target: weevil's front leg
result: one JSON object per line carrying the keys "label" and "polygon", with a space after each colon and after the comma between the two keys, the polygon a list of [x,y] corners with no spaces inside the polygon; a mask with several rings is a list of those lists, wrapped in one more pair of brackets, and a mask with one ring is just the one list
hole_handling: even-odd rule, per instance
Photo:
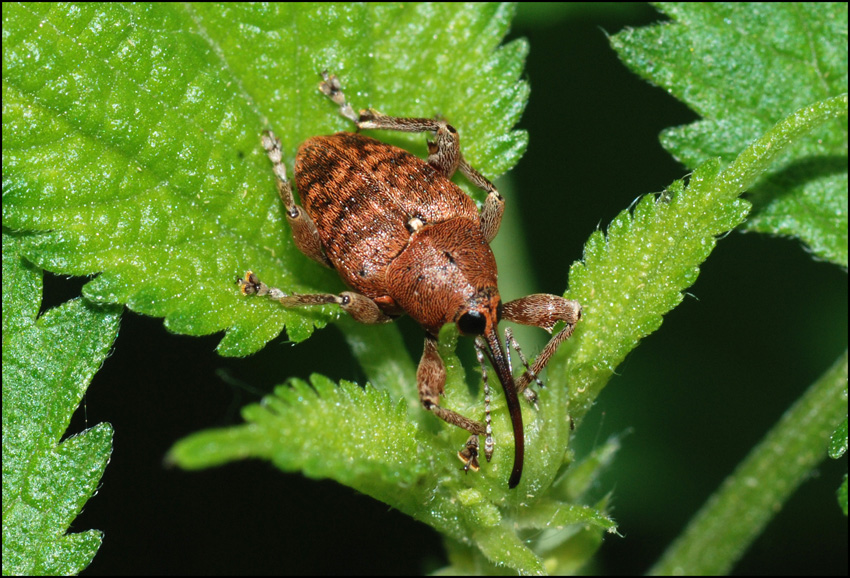
{"label": "weevil's front leg", "polygon": [[551,333],[556,323],[562,321],[566,323],[565,327],[554,336],[550,340],[527,371],[516,381],[518,392],[524,391],[532,379],[536,379],[548,363],[552,356],[561,344],[572,335],[575,326],[581,317],[581,305],[576,301],[549,294],[535,294],[506,303],[503,307],[502,318],[506,320],[522,324],[540,327]]}
{"label": "weevil's front leg", "polygon": [[361,323],[368,324],[379,324],[391,322],[393,318],[386,315],[373,300],[361,294],[349,291],[342,292],[338,295],[330,294],[289,294],[275,287],[269,287],[257,278],[253,272],[248,271],[243,278],[238,279],[237,283],[243,294],[265,296],[278,302],[287,307],[334,304],[340,305],[352,318]]}
{"label": "weevil's front leg", "polygon": [[262,136],[262,143],[272,163],[279,195],[286,209],[286,217],[291,229],[294,241],[299,250],[308,257],[328,268],[334,268],[324,252],[317,229],[311,218],[302,207],[296,204],[293,197],[291,184],[286,175],[286,169],[282,161],[282,153],[280,140],[270,131],[265,131]]}
{"label": "weevil's front leg", "polygon": [[433,133],[434,141],[428,141],[429,156],[426,162],[448,179],[459,169],[472,184],[488,193],[481,215],[482,231],[488,243],[493,239],[498,231],[504,209],[504,200],[494,185],[470,165],[461,154],[457,130],[442,119],[392,117],[371,109],[363,109],[358,115],[347,101],[338,78],[334,75],[329,75],[326,71],[322,73],[323,80],[319,86],[321,91],[340,107],[340,113],[355,123],[358,129],[377,129],[416,133],[425,132]]}
{"label": "weevil's front leg", "polygon": [[[491,435],[482,424],[443,407],[439,406],[439,397],[443,394],[446,380],[446,370],[438,351],[436,339],[428,335],[425,339],[424,351],[417,372],[417,382],[420,400],[424,408],[430,411],[446,422],[464,429],[472,434],[467,441],[465,448],[458,453],[459,458],[465,463],[464,469],[476,471],[480,468],[477,459],[479,446],[478,435],[487,434],[488,447],[492,447]],[[489,460],[493,450],[486,457]]]}

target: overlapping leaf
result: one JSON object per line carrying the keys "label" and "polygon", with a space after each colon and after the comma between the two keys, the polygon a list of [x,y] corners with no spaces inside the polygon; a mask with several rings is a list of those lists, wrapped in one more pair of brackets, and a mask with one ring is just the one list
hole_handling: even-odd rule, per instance
{"label": "overlapping leaf", "polygon": [[[704,119],[687,126],[669,129],[662,134],[662,144],[691,169],[716,156],[730,163],[738,152],[780,120],[800,108],[846,92],[848,83],[848,3],[784,3],[660,3],[657,7],[674,21],[614,35],[612,43],[628,66],[643,77],[664,88],[696,111]],[[798,237],[818,256],[847,267],[848,236],[847,123],[827,123],[792,145],[761,179],[754,190],[754,211],[745,228],[751,230]]]}
{"label": "overlapping leaf", "polygon": [[[528,572],[542,572],[541,554],[568,542],[575,534],[563,530],[570,526],[586,540],[595,535],[597,548],[604,532],[616,529],[613,521],[600,512],[606,504],[599,504],[597,509],[553,499],[538,501],[524,499],[514,491],[512,499],[506,497],[506,478],[511,465],[502,458],[486,466],[490,469],[500,462],[501,476],[461,476],[459,463],[445,459],[462,444],[466,434],[456,428],[437,436],[422,430],[408,414],[404,401],[394,403],[386,392],[345,382],[338,386],[323,376],[313,375],[310,384],[297,380],[279,388],[261,404],[243,409],[246,426],[200,432],[179,442],[173,449],[169,459],[186,468],[206,467],[244,458],[266,458],[285,471],[299,470],[312,477],[333,479],[383,501],[413,517],[431,525],[451,540],[467,543],[463,555],[491,568],[502,565]],[[557,535],[543,544],[525,543],[518,530],[557,530]],[[559,558],[563,562],[582,563],[596,548],[585,546],[570,550]],[[497,443],[503,447],[510,433],[508,423],[499,423]],[[587,468],[578,468],[573,479],[588,480]],[[594,468],[599,466],[594,455]]]}
{"label": "overlapping leaf", "polygon": [[[170,330],[196,335],[228,330],[219,350],[225,355],[244,355],[258,349],[286,326],[290,338],[297,341],[338,314],[335,309],[285,310],[259,299],[242,299],[233,281],[249,267],[265,280],[294,291],[328,291],[341,287],[333,274],[311,263],[295,249],[282,217],[269,165],[258,143],[261,130],[271,127],[281,136],[290,168],[298,144],[310,136],[352,129],[316,87],[322,69],[339,74],[355,107],[372,106],[395,114],[425,116],[443,114],[463,129],[465,156],[491,177],[513,166],[526,145],[526,134],[511,129],[521,113],[529,88],[519,79],[526,50],[524,41],[499,47],[513,11],[511,5],[395,5],[315,4],[229,5],[203,4],[13,4],[4,6],[3,108],[4,226],[34,233],[25,239],[27,256],[47,270],[81,276],[101,272],[83,291],[95,301],[124,303],[138,312],[163,317]],[[423,135],[404,135],[395,140],[424,151]]]}
{"label": "overlapping leaf", "polygon": [[101,424],[59,443],[92,377],[104,360],[117,334],[120,311],[113,307],[100,311],[76,299],[37,318],[41,296],[42,272],[21,260],[19,240],[3,234],[3,574],[32,575],[76,574],[88,565],[100,546],[103,534],[95,530],[66,534],[71,523],[94,492],[111,455],[112,429],[109,424]]}

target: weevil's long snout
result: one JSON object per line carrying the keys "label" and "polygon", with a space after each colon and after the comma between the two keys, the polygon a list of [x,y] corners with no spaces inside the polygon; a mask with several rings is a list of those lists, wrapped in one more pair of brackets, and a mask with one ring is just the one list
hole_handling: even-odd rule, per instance
{"label": "weevil's long snout", "polygon": [[524,433],[521,409],[518,397],[516,385],[510,370],[504,348],[499,338],[496,324],[494,323],[484,336],[486,340],[490,359],[502,385],[511,419],[515,443],[515,451],[513,467],[509,481],[509,488],[513,489],[520,483],[524,461]]}

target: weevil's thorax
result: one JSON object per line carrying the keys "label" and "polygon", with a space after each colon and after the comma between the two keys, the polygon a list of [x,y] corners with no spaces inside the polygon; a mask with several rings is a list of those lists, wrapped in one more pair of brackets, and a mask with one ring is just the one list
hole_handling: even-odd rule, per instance
{"label": "weevil's thorax", "polygon": [[459,324],[462,332],[478,334],[498,323],[501,305],[497,284],[497,272],[495,258],[481,231],[478,221],[465,218],[456,218],[442,222],[426,225],[412,234],[406,248],[395,258],[387,271],[388,293],[403,310],[435,337],[445,323],[457,323],[467,312],[474,311],[474,315],[465,317],[466,321],[472,319],[472,323]]}

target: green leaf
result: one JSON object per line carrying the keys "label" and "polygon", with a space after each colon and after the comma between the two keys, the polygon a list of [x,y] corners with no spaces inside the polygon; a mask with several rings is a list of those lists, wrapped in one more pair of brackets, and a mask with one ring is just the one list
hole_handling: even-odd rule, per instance
{"label": "green leaf", "polygon": [[749,203],[737,197],[736,186],[724,181],[718,162],[708,162],[694,172],[687,186],[679,180],[657,197],[649,195],[639,200],[632,211],[624,210],[613,220],[606,233],[595,231],[585,245],[583,261],[571,266],[569,298],[578,300],[583,305],[583,316],[571,341],[557,353],[550,368],[550,385],[568,387],[571,393],[570,411],[573,418],[580,419],[587,411],[616,368],[641,339],[660,328],[662,316],[682,302],[684,290],[695,282],[701,264],[714,248],[717,236],[733,228],[743,221],[750,207]]}
{"label": "green leaf", "polygon": [[[659,5],[675,22],[619,34],[611,40],[623,60],[640,75],[670,91],[705,119],[689,126],[666,130],[661,137],[665,147],[691,168],[718,157],[723,170],[716,186],[735,196],[751,189],[754,212],[747,229],[798,237],[818,256],[847,267],[847,4],[668,4]],[[668,551],[652,572],[726,573],[785,500],[823,456],[817,452],[836,411],[846,413],[846,403],[839,403],[831,380],[829,395],[815,411],[795,410],[797,419],[783,420],[696,517],[684,535]],[[784,462],[772,454],[774,447],[783,447]],[[846,355],[843,380],[846,392]],[[809,402],[803,397],[795,408]],[[844,122],[823,122],[841,118]]]}
{"label": "green leaf", "polygon": [[[269,162],[260,145],[261,130],[272,127],[280,137],[290,170],[298,144],[312,136],[353,128],[317,89],[320,71],[327,69],[340,76],[354,107],[372,107],[406,116],[445,115],[462,131],[465,157],[488,177],[498,176],[516,163],[526,146],[527,134],[512,129],[525,105],[529,87],[520,77],[528,45],[522,40],[501,47],[514,7],[504,4],[163,4],[112,4],[4,4],[3,83],[3,219],[6,227],[33,232],[25,240],[27,257],[50,272],[78,275],[101,274],[85,286],[84,294],[93,301],[125,304],[135,311],[164,318],[169,330],[194,336],[227,330],[218,350],[225,355],[245,355],[257,350],[286,327],[290,340],[299,341],[340,314],[336,308],[284,309],[262,299],[244,299],[234,281],[249,268],[271,284],[302,293],[341,289],[337,277],[297,252],[284,221]],[[392,141],[425,154],[424,135],[393,135]]]}
{"label": "green leaf", "polygon": [[[246,458],[268,459],[284,471],[302,471],[310,477],[330,478],[380,500],[437,529],[452,540],[474,544],[488,563],[540,573],[542,560],[518,535],[516,530],[593,526],[599,534],[616,529],[613,521],[595,508],[547,500],[530,504],[508,503],[505,478],[511,466],[493,457],[505,474],[494,479],[459,475],[460,464],[445,458],[462,446],[467,434],[456,428],[443,428],[437,436],[415,424],[403,402],[394,403],[386,392],[345,382],[338,386],[323,376],[313,375],[310,385],[298,379],[277,388],[273,396],[243,410],[247,425],[197,433],[175,444],[168,459],[184,468],[200,468]],[[507,445],[510,429],[505,419],[498,429],[497,444]],[[508,517],[508,508],[525,510],[522,514]],[[545,543],[551,549],[555,541]],[[563,540],[571,534],[561,533]]]}
{"label": "green leaf", "polygon": [[847,115],[847,98],[846,94],[803,108],[784,119],[739,154],[725,171],[718,160],[708,161],[695,170],[687,185],[679,180],[658,196],[648,195],[639,200],[632,211],[626,209],[616,217],[606,232],[596,231],[585,245],[583,261],[571,266],[569,297],[577,300],[583,305],[583,318],[570,342],[555,355],[550,366],[550,385],[570,388],[570,416],[578,420],[586,413],[619,364],[641,339],[659,328],[664,315],[680,303],[685,289],[694,283],[699,273],[699,266],[713,250],[718,236],[742,223],[750,208],[749,202],[738,198],[794,144],[829,121]]}
{"label": "green leaf", "polygon": [[[506,477],[511,463],[501,464],[504,475],[491,480],[459,475],[460,463],[445,459],[462,446],[467,434],[456,428],[443,428],[437,436],[419,428],[409,416],[404,402],[394,403],[386,392],[345,382],[338,386],[324,377],[313,375],[311,385],[294,379],[290,386],[281,386],[261,404],[247,407],[243,413],[248,425],[198,433],[179,442],[170,452],[169,460],[185,468],[198,468],[250,457],[268,459],[285,471],[302,470],[307,476],[333,479],[350,486],[432,526],[454,540],[474,543],[492,563],[537,572],[541,570],[539,558],[517,537],[516,529],[503,515],[495,500],[505,507]],[[614,525],[608,519],[588,510],[572,517],[561,515],[561,523]],[[497,443],[507,444],[510,429],[507,423],[501,423]]]}
{"label": "green leaf", "polygon": [[401,488],[414,485],[428,473],[426,463],[420,456],[428,457],[423,440],[417,439],[417,428],[409,420],[403,405],[394,404],[386,392],[345,382],[338,386],[326,378],[314,374],[310,384],[294,379],[290,385],[280,386],[259,405],[247,406],[242,415],[250,425],[227,429],[201,432],[183,440],[171,450],[169,459],[186,468],[194,469],[250,457],[268,459],[285,471],[302,471],[310,477],[331,478],[371,495],[382,492],[399,492]]}
{"label": "green leaf", "polygon": [[[658,196],[649,195],[639,200],[632,211],[624,210],[610,225],[606,235],[597,230],[586,244],[583,262],[574,264],[571,270],[569,296],[583,304],[584,315],[571,341],[556,354],[550,367],[550,386],[570,388],[570,415],[577,420],[587,411],[616,368],[641,339],[660,327],[664,315],[682,301],[683,291],[696,280],[700,265],[715,247],[717,236],[741,223],[749,211],[749,203],[739,197],[789,146],[824,123],[847,114],[847,96],[843,95],[801,109],[782,121],[740,153],[725,171],[718,160],[708,161],[696,169],[686,185],[678,181]],[[739,531],[740,538],[734,551],[724,547],[716,557],[715,564],[731,564],[749,542],[742,537],[753,538],[763,527],[764,518],[753,517]],[[800,470],[793,469],[793,488],[802,479]],[[777,504],[789,494],[776,489]],[[779,485],[786,489],[786,477],[778,477]],[[815,438],[820,435],[823,424],[817,422]],[[812,467],[811,459],[801,459],[800,463]],[[846,405],[838,404],[838,410],[846,411]],[[702,573],[701,565],[690,572]],[[709,572],[723,571],[711,566]]]}
{"label": "green leaf", "polygon": [[[631,70],[664,88],[704,118],[688,126],[667,129],[661,136],[663,146],[691,169],[714,156],[731,163],[739,151],[789,113],[848,91],[848,12],[846,3],[784,3],[661,3],[656,6],[674,21],[614,35],[611,43]],[[754,211],[745,228],[749,230],[796,237],[804,242],[816,256],[847,267],[848,223],[847,123],[828,123],[794,143],[759,181],[753,190]]]}
{"label": "green leaf", "polygon": [[841,509],[846,517],[848,516],[848,476],[849,475],[845,474],[842,483],[836,493],[837,495],[837,500]]}
{"label": "green leaf", "polygon": [[59,443],[92,377],[102,364],[117,334],[121,310],[113,307],[105,309],[94,308],[77,299],[37,317],[41,295],[41,271],[21,259],[21,241],[3,233],[3,574],[29,575],[77,574],[88,565],[100,546],[102,533],[94,530],[66,535],[71,523],[95,491],[111,454],[112,429],[109,424],[100,424]]}

